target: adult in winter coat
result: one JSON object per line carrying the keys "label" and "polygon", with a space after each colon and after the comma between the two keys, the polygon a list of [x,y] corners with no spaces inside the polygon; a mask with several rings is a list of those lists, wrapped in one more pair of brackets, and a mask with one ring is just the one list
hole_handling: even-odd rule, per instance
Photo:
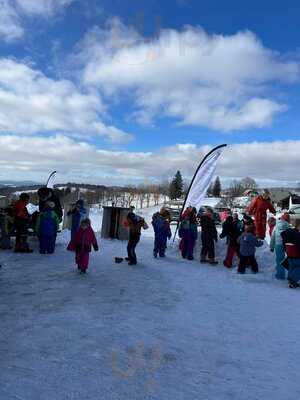
{"label": "adult in winter coat", "polygon": [[263,194],[255,198],[249,207],[248,211],[250,215],[254,215],[255,219],[256,234],[259,239],[265,239],[266,234],[267,214],[268,209],[271,213],[276,214],[276,211],[272,203],[270,198],[270,194],[268,190],[264,190]]}
{"label": "adult in winter coat", "polygon": [[81,221],[87,218],[88,214],[87,210],[84,206],[84,201],[81,199],[76,202],[76,203],[74,208],[70,211],[69,211],[67,215],[72,217],[71,218],[71,240],[74,239],[76,233],[80,226]]}
{"label": "adult in winter coat", "polygon": [[55,250],[55,246],[58,228],[59,228],[59,219],[54,210],[55,204],[51,202],[47,202],[44,207],[43,211],[39,215],[37,220],[36,229],[37,234],[39,238],[40,246],[40,254],[53,254]]}
{"label": "adult in winter coat", "polygon": [[208,208],[200,218],[201,232],[202,248],[201,253],[201,257],[200,261],[203,263],[207,262],[211,264],[219,264],[215,259],[215,244],[218,240],[218,235],[214,220],[213,219],[213,214]]}
{"label": "adult in winter coat", "polygon": [[286,230],[281,234],[283,242],[287,256],[288,262],[288,279],[290,288],[294,288],[299,287],[300,275],[300,230],[299,232],[300,226],[300,219],[295,219],[297,220],[293,221],[294,226]]}
{"label": "adult in winter coat", "polygon": [[197,212],[195,208],[189,207],[183,214],[179,229],[179,237],[181,238],[180,247],[181,253],[183,258],[187,258],[189,261],[194,259],[193,253],[196,241],[198,236],[197,216]]}
{"label": "adult in winter coat", "polygon": [[276,264],[276,272],[275,277],[280,280],[284,280],[286,276],[286,269],[282,265],[283,260],[284,262],[285,256],[285,249],[283,244],[282,235],[283,232],[291,228],[290,221],[290,216],[288,213],[284,213],[278,221],[276,226],[272,234],[270,244],[270,248],[273,253],[275,250]]}
{"label": "adult in winter coat", "polygon": [[63,213],[61,204],[59,199],[55,194],[52,188],[43,187],[38,190],[39,204],[39,210],[41,211],[43,210],[46,203],[47,202],[53,202],[55,205],[54,210],[59,219],[60,224],[62,221]]}
{"label": "adult in winter coat", "polygon": [[30,216],[27,208],[30,198],[27,193],[21,193],[19,200],[15,204],[13,208],[14,212],[14,223],[16,234],[15,252],[26,253],[31,253],[34,251],[29,248],[28,242],[27,244],[28,229],[30,221]]}
{"label": "adult in winter coat", "polygon": [[223,263],[227,268],[232,268],[233,260],[234,256],[239,254],[239,248],[238,239],[242,232],[242,228],[241,223],[237,217],[237,219],[232,216],[228,216],[225,222],[223,223],[222,232],[220,235],[220,239],[226,238],[228,244],[226,257]]}
{"label": "adult in winter coat", "polygon": [[247,266],[251,267],[253,273],[258,273],[258,265],[255,257],[256,247],[261,247],[264,242],[256,237],[255,233],[255,229],[253,225],[248,225],[244,233],[239,237],[238,242],[240,245],[239,253],[240,251],[240,260],[238,268],[238,273],[244,274]]}
{"label": "adult in winter coat", "polygon": [[163,207],[159,212],[155,213],[152,218],[152,223],[155,235],[154,246],[153,254],[156,259],[159,254],[159,257],[165,257],[165,253],[167,246],[167,239],[171,239],[172,234],[171,233],[170,225],[169,221],[166,217],[165,209]]}
{"label": "adult in winter coat", "polygon": [[78,269],[80,273],[86,273],[89,263],[89,256],[91,252],[93,247],[95,251],[98,251],[99,249],[95,234],[91,226],[91,223],[89,219],[84,219],[81,223],[79,228],[76,233],[74,238],[68,246],[68,251],[75,251],[76,255],[75,259]]}
{"label": "adult in winter coat", "polygon": [[124,224],[129,230],[129,239],[127,247],[127,251],[128,255],[127,260],[129,265],[136,265],[137,263],[137,258],[135,249],[140,240],[142,227],[144,229],[148,229],[148,226],[143,218],[137,215],[132,211],[128,213],[127,218]]}

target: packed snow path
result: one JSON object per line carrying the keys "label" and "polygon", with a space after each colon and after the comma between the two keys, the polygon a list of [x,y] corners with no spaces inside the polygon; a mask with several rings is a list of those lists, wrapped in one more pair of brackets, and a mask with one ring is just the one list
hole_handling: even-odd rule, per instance
{"label": "packed snow path", "polygon": [[72,254],[65,251],[65,242],[59,243],[55,256],[19,255],[8,252],[0,252],[4,265],[0,273],[0,314],[1,318],[0,345],[0,400],[139,400],[143,399],[164,400],[234,400],[274,399],[296,400],[300,399],[300,292],[288,289],[286,284],[272,279],[270,267],[272,255],[266,249],[261,252],[260,262],[264,271],[256,276],[239,276],[221,266],[213,267],[181,260],[175,248],[170,248],[166,260],[152,259],[152,238],[147,233],[138,248],[140,263],[137,267],[113,263],[113,257],[125,255],[126,243],[107,241],[101,243],[101,252],[92,256],[88,276],[80,276],[75,269]]}

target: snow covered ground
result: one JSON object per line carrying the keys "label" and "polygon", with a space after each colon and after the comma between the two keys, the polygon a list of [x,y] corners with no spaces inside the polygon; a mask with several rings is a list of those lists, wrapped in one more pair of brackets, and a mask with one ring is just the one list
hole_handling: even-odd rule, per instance
{"label": "snow covered ground", "polygon": [[[145,232],[138,248],[139,264],[135,267],[114,263],[114,256],[125,256],[126,243],[114,241],[101,241],[101,251],[92,255],[88,276],[78,275],[74,267],[73,254],[65,250],[69,234],[65,232],[59,236],[56,255],[52,256],[20,255],[9,252],[0,252],[3,265],[0,275],[0,400],[144,400],[252,400],[257,399],[298,400],[300,396],[298,361],[300,357],[300,328],[299,291],[288,289],[286,283],[276,282],[273,277],[273,256],[266,246],[258,251],[261,274],[238,276],[235,271],[228,271],[221,265],[214,267],[199,264],[199,248],[194,262],[183,261],[178,254],[177,245],[170,244],[167,258],[154,260],[152,256],[153,231],[149,230]],[[94,227],[99,230],[101,223],[101,210],[91,212]],[[222,241],[218,245],[219,260],[223,257],[225,246]],[[154,209],[142,211],[149,222]]]}

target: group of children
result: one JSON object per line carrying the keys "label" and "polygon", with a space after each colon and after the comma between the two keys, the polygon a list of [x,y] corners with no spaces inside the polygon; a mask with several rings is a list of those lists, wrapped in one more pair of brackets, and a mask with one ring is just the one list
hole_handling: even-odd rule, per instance
{"label": "group of children", "polygon": [[[261,224],[262,219],[267,224],[267,219],[261,214],[257,232],[256,220],[246,213],[241,221],[237,213],[228,216],[222,226],[222,231],[219,238],[227,240],[227,251],[223,263],[225,267],[232,268],[234,256],[238,257],[238,274],[244,274],[249,266],[254,274],[259,272],[258,265],[255,254],[257,248],[263,246],[267,228]],[[270,251],[275,252],[276,260],[276,270],[275,277],[281,280],[286,279],[287,269],[289,286],[294,288],[299,286],[300,276],[300,221],[295,218],[291,221],[291,217],[288,213],[284,213],[277,219],[272,216],[272,221],[268,220],[270,238]],[[218,240],[218,235],[212,212],[209,208],[202,214],[198,216],[196,208],[188,207],[181,216],[179,227],[179,236],[181,240],[179,246],[183,259],[194,260],[194,250],[198,235],[198,227],[201,226],[201,239],[202,245],[200,262],[214,265],[218,263],[215,257],[215,244]],[[170,220],[170,215],[163,207],[159,212],[153,215],[152,223],[155,235],[153,255],[156,256],[165,257],[165,252],[167,245],[167,239],[171,239]],[[275,211],[273,207],[270,211]]]}
{"label": "group of children", "polygon": [[[245,215],[243,221],[240,221],[237,213],[228,216],[223,224],[222,231],[220,235],[221,239],[226,238],[227,242],[227,253],[223,264],[228,268],[232,268],[234,255],[238,255],[239,259],[238,273],[244,274],[247,266],[251,267],[254,273],[258,273],[258,266],[255,257],[255,248],[263,245],[263,241],[256,238],[255,231],[255,227],[253,219]],[[181,238],[180,247],[182,257],[190,260],[194,260],[193,253],[198,234],[198,226],[201,226],[201,239],[202,245],[200,263],[208,263],[212,265],[219,264],[215,257],[215,244],[218,240],[218,234],[212,212],[208,207],[203,214],[198,217],[196,208],[188,207],[182,215],[179,230],[179,237]]]}
{"label": "group of children", "polygon": [[[267,221],[271,238],[270,245],[271,251],[275,253],[276,263],[276,279],[286,279],[286,270],[288,270],[288,278],[290,287],[297,287],[300,280],[300,221],[294,218],[291,226],[291,216],[284,212],[278,220],[274,217],[268,221],[257,205],[264,208],[264,214],[270,206],[269,201],[263,197],[250,207],[259,214],[260,219],[257,223],[257,215],[254,219],[246,213],[241,221],[237,213],[229,214],[222,226],[222,231],[219,237],[227,240],[227,252],[223,263],[225,267],[232,268],[234,256],[239,257],[238,273],[244,274],[247,267],[251,267],[253,273],[258,273],[258,266],[255,255],[256,249],[264,244]],[[40,203],[40,211],[30,216],[27,207],[30,196],[26,193],[22,193],[13,208],[13,215],[1,213],[1,237],[0,248],[7,249],[11,248],[7,224],[13,224],[16,237],[15,246],[15,252],[28,253],[32,252],[27,242],[28,230],[30,223],[39,239],[39,249],[41,254],[53,254],[55,250],[56,239],[63,214],[57,211],[58,203],[51,192],[44,196],[41,192]],[[208,208],[199,215],[194,207],[188,207],[181,215],[179,226],[180,248],[181,254],[184,259],[193,260],[195,244],[198,238],[198,227],[201,226],[201,241],[202,245],[200,262],[214,265],[218,263],[215,257],[215,244],[218,240],[218,234],[212,211]],[[71,220],[71,240],[67,248],[75,253],[75,260],[80,273],[85,273],[89,263],[89,255],[92,249],[98,251],[98,244],[93,230],[83,200],[78,200],[74,208],[67,213]],[[171,218],[169,213],[164,207],[152,216],[152,224],[155,236],[154,242],[153,257],[164,258],[167,246],[167,242],[172,236],[170,225]],[[129,232],[129,238],[127,248],[128,257],[126,259],[129,265],[137,265],[136,247],[140,240],[142,230],[149,227],[143,218],[135,214],[133,207],[124,222]],[[272,212],[276,211],[271,207]]]}

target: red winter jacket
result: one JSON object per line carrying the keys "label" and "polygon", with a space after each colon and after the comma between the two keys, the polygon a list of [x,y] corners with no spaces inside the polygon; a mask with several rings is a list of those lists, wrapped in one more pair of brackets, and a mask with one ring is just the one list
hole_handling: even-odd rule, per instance
{"label": "red winter jacket", "polygon": [[68,246],[68,250],[72,251],[81,252],[91,252],[92,247],[92,245],[95,250],[98,250],[98,245],[95,234],[92,228],[90,227],[86,229],[79,228],[75,235],[74,239],[72,240]]}
{"label": "red winter jacket", "polygon": [[16,218],[29,219],[30,217],[30,216],[27,209],[26,204],[24,201],[20,200],[15,203],[13,208],[14,210],[14,215]]}

